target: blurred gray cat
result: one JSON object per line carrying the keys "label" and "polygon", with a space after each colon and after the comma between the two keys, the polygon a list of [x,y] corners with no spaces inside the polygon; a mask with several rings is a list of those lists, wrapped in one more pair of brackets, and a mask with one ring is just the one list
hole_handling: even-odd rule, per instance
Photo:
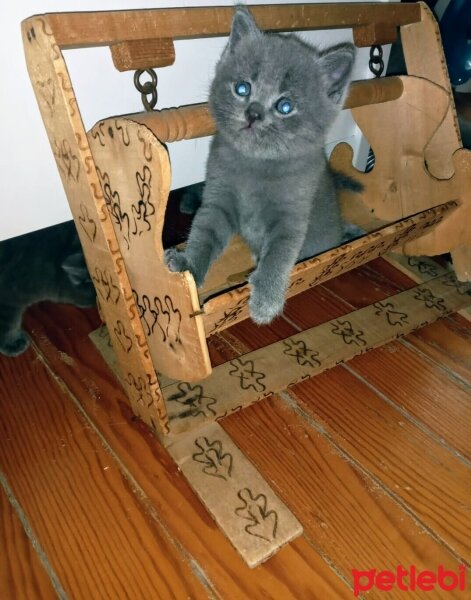
{"label": "blurred gray cat", "polygon": [[251,317],[257,324],[267,324],[282,312],[291,270],[297,261],[336,246],[342,242],[343,225],[337,200],[334,180],[324,153],[325,135],[342,107],[350,80],[355,54],[354,45],[345,43],[321,51],[292,35],[262,33],[245,7],[237,6],[228,43],[218,63],[208,102],[217,125],[209,155],[202,203],[194,219],[185,250],[168,249],[164,255],[171,271],[191,270],[198,286],[202,285],[210,265],[223,250],[231,237],[238,232],[251,249],[256,267],[249,279],[251,290],[249,305]]}
{"label": "blurred gray cat", "polygon": [[29,337],[22,328],[22,316],[27,307],[37,302],[45,300],[75,304],[80,307],[90,307],[96,304],[95,290],[87,269],[74,222],[70,221],[15,238],[0,242],[0,352],[8,356],[16,356],[25,351],[30,343]]}

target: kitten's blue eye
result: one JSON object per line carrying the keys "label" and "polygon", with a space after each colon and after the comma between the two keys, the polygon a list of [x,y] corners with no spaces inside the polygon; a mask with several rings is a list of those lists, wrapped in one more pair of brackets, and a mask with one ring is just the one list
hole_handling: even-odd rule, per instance
{"label": "kitten's blue eye", "polygon": [[276,110],[281,114],[283,115],[287,115],[291,113],[293,111],[294,107],[292,101],[287,98],[280,98],[275,105]]}
{"label": "kitten's blue eye", "polygon": [[250,83],[243,81],[239,82],[237,82],[234,87],[235,93],[240,96],[245,97],[249,96],[251,91],[251,87]]}

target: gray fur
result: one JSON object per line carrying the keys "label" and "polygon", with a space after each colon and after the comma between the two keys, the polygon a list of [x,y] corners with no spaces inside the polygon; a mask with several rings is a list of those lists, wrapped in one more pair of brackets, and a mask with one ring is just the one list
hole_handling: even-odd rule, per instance
{"label": "gray fur", "polygon": [[[246,7],[237,7],[228,44],[219,61],[208,101],[219,131],[212,140],[202,203],[194,219],[185,251],[166,250],[167,263],[171,271],[191,270],[198,286],[202,285],[210,265],[223,250],[232,236],[239,232],[252,251],[257,266],[250,277],[251,295],[249,306],[252,319],[259,324],[268,323],[282,312],[290,273],[296,261],[317,254],[342,242],[342,222],[336,196],[335,184],[324,154],[325,135],[341,108],[348,88],[355,52],[353,45],[343,44],[321,51],[308,45],[297,37],[263,33],[259,31]],[[274,106],[280,97],[290,98],[295,109],[288,115],[279,115]],[[250,82],[251,96],[239,98],[233,87],[240,81]]]}
{"label": "gray fur", "polygon": [[0,353],[10,356],[16,356],[26,350],[31,342],[22,327],[23,312],[31,305],[46,300],[75,304],[81,307],[95,306],[95,291],[87,269],[77,233],[72,221],[0,242]]}

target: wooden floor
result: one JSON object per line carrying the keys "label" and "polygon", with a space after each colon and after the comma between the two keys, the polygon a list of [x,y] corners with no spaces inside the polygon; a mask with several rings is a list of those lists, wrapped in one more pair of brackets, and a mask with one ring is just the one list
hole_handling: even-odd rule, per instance
{"label": "wooden floor", "polygon": [[[27,325],[35,345],[17,359],[0,358],[0,599],[42,600],[55,597],[96,599],[225,598],[326,599],[353,598],[352,569],[437,568],[438,564],[457,571],[459,564],[471,564],[471,324],[455,314],[436,323],[224,419],[221,424],[302,523],[305,533],[259,568],[249,570],[213,522],[165,451],[142,423],[134,419],[122,391],[87,336],[99,323],[96,312],[45,303],[28,312]],[[210,340],[212,363],[218,363],[378,300],[415,284],[381,259],[291,299],[284,317],[270,327],[258,328],[247,320]],[[408,595],[398,590],[387,593],[371,589],[368,598],[471,598],[471,577],[468,571],[468,591]]]}

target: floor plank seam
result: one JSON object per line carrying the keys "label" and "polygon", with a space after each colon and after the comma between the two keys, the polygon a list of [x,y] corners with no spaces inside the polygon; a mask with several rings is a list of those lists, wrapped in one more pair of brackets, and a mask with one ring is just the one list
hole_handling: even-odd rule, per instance
{"label": "floor plank seam", "polygon": [[[315,542],[314,538],[310,535],[304,531],[303,535],[306,540],[319,556],[328,566],[335,575],[353,592],[353,588],[352,583],[337,567],[335,563]],[[277,492],[280,493],[281,489]]]}
{"label": "floor plank seam", "polygon": [[286,315],[284,313],[281,317],[283,321],[287,322],[290,325],[294,328],[299,332],[303,332],[303,328],[298,325],[290,318]]}
{"label": "floor plank seam", "polygon": [[392,400],[383,392],[379,390],[363,376],[356,371],[349,365],[344,363],[340,366],[345,369],[358,380],[369,389],[383,401],[403,416],[413,425],[456,458],[458,458],[466,467],[471,468],[471,460],[470,460],[449,444],[441,437],[412,414]]}
{"label": "floor plank seam", "polygon": [[[169,543],[173,545],[179,553],[212,598],[217,598],[219,597],[212,583],[202,567],[184,546],[174,536],[163,521],[145,492],[111,446],[107,440],[82,406],[79,400],[66,384],[63,379],[56,374],[36,343],[33,340],[32,345],[37,355],[38,360],[40,360],[50,375],[58,385],[71,400],[76,409],[97,437],[105,450],[116,464],[118,468],[129,485],[131,490],[135,493],[146,514],[155,522]],[[155,442],[159,443],[157,437]]]}
{"label": "floor plank seam", "polygon": [[381,490],[407,514],[415,524],[439,544],[446,548],[459,564],[464,564],[469,568],[471,564],[460,555],[446,540],[441,537],[432,529],[422,522],[420,518],[410,506],[405,502],[390,488],[386,485],[373,473],[368,470],[343,448],[336,441],[331,434],[299,405],[288,391],[277,393],[290,409],[303,419],[307,425],[326,438],[326,439],[339,455],[344,460],[350,464],[355,470],[374,483],[377,488]]}
{"label": "floor plank seam", "polygon": [[[458,322],[452,318],[449,318],[454,315],[447,315],[444,319],[453,331],[454,332],[465,337],[471,342],[471,321],[467,319],[465,321],[466,325]],[[460,317],[462,316],[459,310],[456,314]]]}
{"label": "floor plank seam", "polygon": [[0,484],[7,497],[9,502],[20,521],[24,531],[39,559],[48,577],[55,592],[60,600],[67,600],[68,597],[54,569],[50,563],[47,556],[31,526],[27,517],[2,471],[0,471]]}
{"label": "floor plank seam", "polygon": [[[448,367],[443,365],[428,355],[419,348],[415,347],[415,345],[408,341],[407,336],[396,340],[401,344],[410,350],[416,353],[425,361],[444,372],[455,383],[466,391],[471,391],[471,384],[460,375]],[[429,342],[425,342],[426,344],[439,350],[441,348],[437,345],[431,344]]]}

